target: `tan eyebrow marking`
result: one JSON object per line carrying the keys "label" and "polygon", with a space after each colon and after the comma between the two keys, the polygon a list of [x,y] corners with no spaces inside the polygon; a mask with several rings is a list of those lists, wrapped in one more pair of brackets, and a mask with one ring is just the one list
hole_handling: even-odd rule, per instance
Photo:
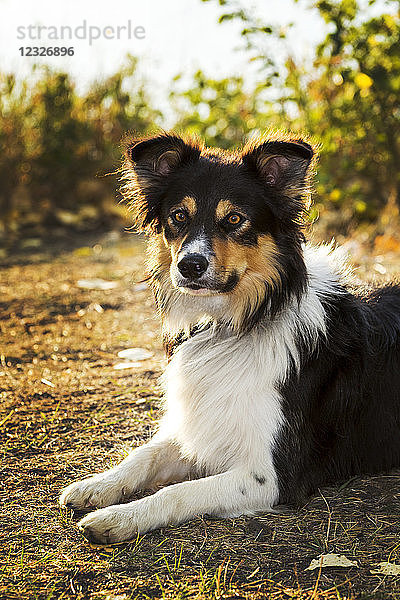
{"label": "tan eyebrow marking", "polygon": [[218,220],[222,220],[225,217],[230,213],[235,211],[238,209],[228,200],[220,200],[216,208],[216,216]]}
{"label": "tan eyebrow marking", "polygon": [[241,224],[240,224],[238,229],[243,232],[251,227],[250,222],[247,215],[241,208],[234,205],[228,200],[220,200],[216,208],[216,217],[218,221],[222,221],[228,215],[233,212],[242,215],[246,220]]}
{"label": "tan eyebrow marking", "polygon": [[178,209],[180,207],[185,209],[191,218],[192,217],[197,213],[197,204],[196,200],[192,197],[191,196],[187,196],[183,198],[183,200],[177,205]]}

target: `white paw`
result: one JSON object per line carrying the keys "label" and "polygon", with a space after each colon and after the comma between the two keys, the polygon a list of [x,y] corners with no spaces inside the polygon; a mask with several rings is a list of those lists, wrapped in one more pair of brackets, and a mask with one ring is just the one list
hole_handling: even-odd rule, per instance
{"label": "white paw", "polygon": [[112,543],[117,543],[130,540],[136,537],[138,532],[143,533],[149,529],[140,523],[140,518],[138,512],[133,506],[141,504],[139,500],[128,505],[112,506],[98,510],[86,516],[78,523],[78,527],[85,537],[92,543],[106,545]]}
{"label": "white paw", "polygon": [[126,491],[121,481],[114,475],[101,474],[71,484],[62,491],[59,501],[61,506],[65,506],[71,508],[81,510],[104,507],[117,503],[125,497]]}

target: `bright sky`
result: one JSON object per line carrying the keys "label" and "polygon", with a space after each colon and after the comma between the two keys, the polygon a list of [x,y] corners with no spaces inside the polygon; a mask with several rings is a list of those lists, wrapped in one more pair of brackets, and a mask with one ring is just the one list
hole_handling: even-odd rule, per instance
{"label": "bright sky", "polygon": [[[2,15],[0,27],[0,69],[25,74],[34,61],[44,60],[48,63],[68,70],[73,73],[79,85],[85,85],[91,80],[110,74],[118,68],[128,52],[143,58],[142,70],[156,86],[165,86],[170,78],[180,72],[187,74],[200,67],[212,76],[225,76],[231,74],[248,74],[248,64],[244,55],[233,50],[241,44],[239,23],[227,23],[220,25],[216,22],[222,10],[216,1],[204,3],[199,0],[72,0],[63,3],[51,0],[0,0]],[[288,41],[296,54],[310,53],[313,47],[324,35],[325,27],[317,13],[306,9],[306,3],[295,4],[292,0],[255,0],[253,4],[257,13],[268,23],[273,22],[278,28],[295,21],[296,26]],[[126,31],[120,30],[121,39],[98,39],[89,44],[87,39],[61,43],[47,38],[51,30],[42,30],[42,41],[28,39],[28,25],[40,25],[50,27],[70,26],[74,29],[85,21],[90,26],[103,28],[107,26],[114,28],[114,36],[118,26],[126,26],[130,19],[132,27],[144,27],[145,32],[144,39],[126,39]],[[34,46],[74,45],[75,51],[74,57],[37,59],[19,56],[19,46]],[[31,32],[37,37],[37,28]],[[24,32],[25,39],[18,39]],[[106,32],[112,36],[112,29]]]}
{"label": "bright sky", "polygon": [[[257,76],[255,67],[250,67],[245,54],[234,50],[243,43],[239,34],[241,26],[237,21],[219,25],[217,21],[222,10],[216,0],[204,3],[199,0],[70,0],[63,2],[52,0],[0,0],[2,15],[0,26],[0,70],[12,71],[21,76],[27,74],[32,63],[42,61],[73,73],[79,88],[84,88],[91,81],[113,73],[119,68],[128,52],[140,58],[140,70],[149,82],[154,94],[161,104],[165,105],[168,89],[168,82],[177,74],[182,72],[187,79],[198,68],[202,68],[209,76],[219,77],[241,74],[250,84]],[[292,0],[243,0],[244,5],[254,7],[256,13],[268,24],[273,23],[278,29],[292,22],[296,25],[291,29],[286,45],[296,57],[311,57],[316,44],[323,39],[326,33],[326,26],[316,10],[309,10],[309,0],[301,0],[296,3]],[[85,23],[87,27],[110,27],[105,34],[110,37],[116,34],[117,27],[127,27],[130,19],[132,29],[141,27],[137,34],[143,39],[127,39],[126,29],[120,31],[120,39],[98,39],[89,44],[89,40],[58,41],[45,37],[56,27],[69,26],[74,30]],[[75,52],[73,57],[34,58],[19,55],[19,47],[34,46],[73,46]],[[42,40],[28,38],[29,25],[36,26],[41,25],[52,29],[42,30]],[[283,54],[281,47],[271,47],[271,52]],[[36,28],[32,32],[37,39],[38,32]]]}

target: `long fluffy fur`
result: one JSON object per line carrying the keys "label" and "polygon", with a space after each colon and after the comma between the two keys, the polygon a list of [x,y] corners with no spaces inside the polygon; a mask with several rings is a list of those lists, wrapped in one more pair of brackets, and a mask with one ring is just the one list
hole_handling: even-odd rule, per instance
{"label": "long fluffy fur", "polygon": [[[400,464],[400,287],[393,285],[361,292],[355,290],[340,252],[329,247],[314,248],[304,243],[302,215],[308,201],[312,148],[306,141],[288,137],[265,137],[231,156],[209,151],[173,136],[162,136],[131,144],[127,160],[128,196],[134,203],[137,226],[150,232],[148,266],[164,330],[170,360],[163,379],[165,412],[156,435],[110,471],[70,485],[61,495],[61,504],[80,509],[100,508],[80,521],[82,532],[94,542],[105,543],[125,540],[150,529],[181,522],[202,512],[226,517],[271,510],[279,503],[298,504],[320,486],[358,474],[382,472]],[[209,263],[203,285],[230,291],[201,296],[184,293],[178,260],[203,253]],[[242,207],[252,222],[226,234],[215,225],[215,213],[222,220],[228,201],[237,206],[236,189],[249,190]],[[189,186],[192,227],[180,233],[169,217],[171,207],[181,207]],[[143,499],[118,505],[138,490],[166,484],[172,484]]]}

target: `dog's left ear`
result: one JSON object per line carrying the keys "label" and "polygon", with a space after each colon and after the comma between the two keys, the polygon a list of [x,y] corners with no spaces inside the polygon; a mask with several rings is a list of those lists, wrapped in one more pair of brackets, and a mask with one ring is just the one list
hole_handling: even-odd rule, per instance
{"label": "dog's left ear", "polygon": [[244,164],[259,177],[266,187],[290,197],[299,197],[308,191],[309,175],[309,170],[314,154],[312,146],[301,139],[287,141],[281,141],[275,140],[258,143],[253,141],[243,149],[242,158]]}

